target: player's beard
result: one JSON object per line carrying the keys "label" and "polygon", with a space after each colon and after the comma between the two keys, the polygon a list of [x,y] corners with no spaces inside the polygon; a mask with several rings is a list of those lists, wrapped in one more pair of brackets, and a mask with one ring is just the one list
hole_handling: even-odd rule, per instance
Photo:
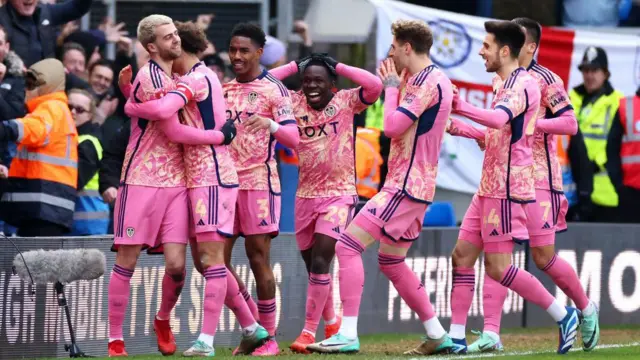
{"label": "player's beard", "polygon": [[486,71],[490,73],[497,72],[500,68],[502,65],[499,56],[499,55],[496,51],[496,54],[494,54],[494,60],[490,61],[490,59],[487,59],[486,67]]}
{"label": "player's beard", "polygon": [[162,49],[161,50],[159,54],[161,58],[165,61],[173,61],[178,58],[181,54],[181,48],[180,50],[179,46],[177,50],[169,49],[166,50]]}

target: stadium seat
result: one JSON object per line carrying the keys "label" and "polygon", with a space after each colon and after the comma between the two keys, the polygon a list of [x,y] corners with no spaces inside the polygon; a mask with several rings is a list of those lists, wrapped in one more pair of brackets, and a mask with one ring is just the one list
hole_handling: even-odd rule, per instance
{"label": "stadium seat", "polygon": [[423,227],[452,227],[456,226],[456,221],[455,212],[452,203],[448,202],[434,202],[429,205],[423,222]]}
{"label": "stadium seat", "polygon": [[298,170],[297,166],[288,164],[281,163],[279,166],[281,187],[281,205],[280,228],[280,232],[294,232],[294,212],[295,196],[297,188],[298,178]]}

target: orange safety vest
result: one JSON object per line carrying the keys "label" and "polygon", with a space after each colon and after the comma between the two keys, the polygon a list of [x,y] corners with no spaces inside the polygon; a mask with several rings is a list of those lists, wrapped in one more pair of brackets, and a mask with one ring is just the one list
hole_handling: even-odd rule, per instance
{"label": "orange safety vest", "polygon": [[380,168],[383,163],[383,160],[380,154],[380,144],[379,146],[380,131],[376,129],[358,127],[356,134],[355,147],[356,169],[357,180],[356,185],[358,195],[365,198],[369,199],[378,193],[378,189],[380,182]]}
{"label": "orange safety vest", "polygon": [[640,97],[633,96],[624,98],[620,100],[620,117],[622,125],[624,129],[624,135],[622,139],[621,149],[620,153],[623,173],[623,184],[626,186],[640,189],[640,118],[635,114],[640,114]]}
{"label": "orange safety vest", "polygon": [[17,154],[12,161],[9,171],[9,190],[2,195],[1,203],[3,215],[7,222],[16,226],[28,226],[28,221],[36,218],[71,228],[73,220],[77,190],[78,137],[75,125],[69,108],[66,94],[60,91],[32,99],[26,103],[29,114],[22,118],[14,120],[19,130]]}

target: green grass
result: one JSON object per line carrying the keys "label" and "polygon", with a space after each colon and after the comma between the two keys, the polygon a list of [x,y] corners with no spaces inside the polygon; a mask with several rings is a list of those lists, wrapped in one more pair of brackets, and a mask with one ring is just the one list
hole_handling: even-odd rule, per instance
{"label": "green grass", "polygon": [[[557,328],[542,328],[540,329],[514,329],[505,331],[502,338],[506,351],[502,353],[460,356],[445,356],[437,357],[442,359],[457,358],[463,359],[468,358],[529,359],[558,359],[560,355],[555,354],[555,348],[557,344]],[[399,358],[408,359],[418,359],[418,357],[403,356],[403,352],[418,345],[421,340],[421,336],[416,334],[379,334],[361,337],[361,352],[353,355],[301,355],[293,354],[288,350],[289,342],[280,342],[281,355],[278,357],[284,360],[303,359],[350,360],[365,359],[370,360],[395,359]],[[563,357],[567,359],[605,359],[609,360],[626,359],[640,359],[640,326],[622,326],[618,327],[605,327],[601,329],[601,347],[589,353],[582,352],[580,338],[576,344],[573,351]],[[163,357],[159,355],[151,354],[129,357],[138,360],[154,360],[178,358],[183,357],[177,354],[172,357]],[[231,348],[216,347],[216,359],[232,359]],[[473,341],[473,337],[467,337],[469,343]]]}

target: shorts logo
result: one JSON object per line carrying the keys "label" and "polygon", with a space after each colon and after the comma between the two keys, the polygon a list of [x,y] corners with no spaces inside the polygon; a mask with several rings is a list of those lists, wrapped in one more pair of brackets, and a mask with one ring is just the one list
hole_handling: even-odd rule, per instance
{"label": "shorts logo", "polygon": [[263,219],[259,224],[258,226],[266,226],[268,225],[265,219]]}
{"label": "shorts logo", "polygon": [[376,214],[376,210],[375,208],[371,208],[367,210],[371,213],[371,214],[375,216]]}
{"label": "shorts logo", "polygon": [[203,220],[204,219],[200,219],[197,224],[197,226],[204,226],[205,224]]}
{"label": "shorts logo", "polygon": [[257,93],[252,91],[252,92],[249,93],[248,98],[249,104],[253,104],[257,101],[258,97],[258,95]]}
{"label": "shorts logo", "polygon": [[135,232],[134,228],[133,227],[129,227],[126,229],[126,233],[129,238],[132,238]]}
{"label": "shorts logo", "polygon": [[336,113],[337,112],[335,107],[334,105],[330,105],[326,107],[324,111],[325,115],[329,117],[333,117]]}
{"label": "shorts logo", "polygon": [[548,222],[545,222],[545,223],[542,228],[545,229],[550,229],[550,226]]}
{"label": "shorts logo", "polygon": [[490,233],[490,236],[498,236],[499,234],[496,229],[492,229],[494,230]]}
{"label": "shorts logo", "polygon": [[331,230],[335,231],[333,232],[340,233],[340,227],[336,227]]}

